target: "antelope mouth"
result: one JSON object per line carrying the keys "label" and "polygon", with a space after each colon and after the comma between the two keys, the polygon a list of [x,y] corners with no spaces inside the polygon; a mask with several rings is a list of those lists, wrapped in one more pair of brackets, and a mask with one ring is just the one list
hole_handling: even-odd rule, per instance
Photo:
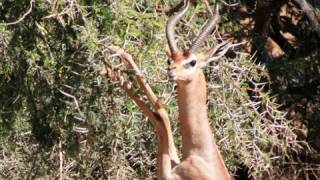
{"label": "antelope mouth", "polygon": [[175,81],[177,78],[175,71],[169,70],[168,69],[167,73],[170,81]]}

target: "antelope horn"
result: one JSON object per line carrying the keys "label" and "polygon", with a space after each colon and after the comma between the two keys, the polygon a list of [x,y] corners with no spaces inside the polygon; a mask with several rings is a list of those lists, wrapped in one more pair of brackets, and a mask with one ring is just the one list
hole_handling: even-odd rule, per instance
{"label": "antelope horn", "polygon": [[179,50],[175,41],[175,30],[174,28],[177,23],[185,14],[186,13],[189,6],[189,0],[184,0],[184,8],[175,15],[169,18],[166,25],[166,35],[169,47],[172,55],[173,55],[180,51]]}
{"label": "antelope horn", "polygon": [[213,29],[216,25],[220,18],[219,12],[219,8],[218,4],[216,4],[215,9],[215,14],[212,16],[211,17],[208,22],[205,26],[201,31],[199,35],[194,39],[191,46],[189,50],[190,53],[192,53],[196,52],[199,48],[201,44],[205,39],[212,31]]}

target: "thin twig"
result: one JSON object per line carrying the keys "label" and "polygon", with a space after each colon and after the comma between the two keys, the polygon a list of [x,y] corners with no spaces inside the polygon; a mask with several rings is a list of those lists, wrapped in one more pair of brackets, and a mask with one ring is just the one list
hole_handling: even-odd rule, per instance
{"label": "thin twig", "polygon": [[17,24],[22,21],[26,18],[26,16],[30,14],[33,8],[33,2],[36,0],[30,0],[30,7],[26,13],[20,18],[17,20],[13,22],[6,23],[2,24],[6,26],[13,25]]}
{"label": "thin twig", "polygon": [[231,7],[237,6],[241,4],[239,3],[231,3],[231,4],[224,1],[225,0],[220,0],[220,2],[221,2],[225,5]]}
{"label": "thin twig", "polygon": [[77,109],[79,113],[81,112],[78,102],[75,96],[72,95],[59,89],[58,89],[60,93],[61,93],[66,96],[73,99],[74,102],[76,106],[76,110]]}
{"label": "thin twig", "polygon": [[292,1],[299,5],[301,9],[305,14],[309,20],[310,23],[313,28],[313,29],[317,34],[320,39],[320,24],[318,19],[312,7],[307,1],[303,0],[294,0]]}
{"label": "thin twig", "polygon": [[60,176],[60,180],[63,180],[63,157],[62,146],[62,142],[60,139],[59,144],[59,154],[60,166],[59,170]]}
{"label": "thin twig", "polygon": [[208,1],[209,0],[203,0],[205,4],[208,11],[211,15],[212,17],[214,15],[210,7],[210,5]]}

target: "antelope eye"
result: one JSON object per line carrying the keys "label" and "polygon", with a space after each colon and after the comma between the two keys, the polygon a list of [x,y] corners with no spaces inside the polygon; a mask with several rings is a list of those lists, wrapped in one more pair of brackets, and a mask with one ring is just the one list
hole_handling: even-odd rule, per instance
{"label": "antelope eye", "polygon": [[197,61],[196,60],[192,60],[189,62],[190,66],[194,67],[196,65]]}
{"label": "antelope eye", "polygon": [[172,60],[171,59],[167,59],[167,64],[170,65],[172,64]]}

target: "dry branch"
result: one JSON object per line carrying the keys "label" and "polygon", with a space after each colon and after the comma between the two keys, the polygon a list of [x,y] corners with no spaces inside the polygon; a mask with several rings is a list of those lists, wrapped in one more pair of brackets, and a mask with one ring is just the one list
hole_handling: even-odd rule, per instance
{"label": "dry branch", "polygon": [[7,26],[8,26],[17,24],[24,20],[26,17],[27,16],[30,14],[33,8],[33,3],[36,1],[34,0],[30,0],[30,7],[26,13],[24,13],[22,17],[21,17],[17,20],[13,22],[5,23],[3,24]]}
{"label": "dry branch", "polygon": [[319,39],[320,37],[320,23],[314,11],[314,10],[310,4],[304,0],[293,0],[293,2],[300,6],[301,10],[304,12],[306,16],[309,20],[311,25],[316,32],[318,36]]}

